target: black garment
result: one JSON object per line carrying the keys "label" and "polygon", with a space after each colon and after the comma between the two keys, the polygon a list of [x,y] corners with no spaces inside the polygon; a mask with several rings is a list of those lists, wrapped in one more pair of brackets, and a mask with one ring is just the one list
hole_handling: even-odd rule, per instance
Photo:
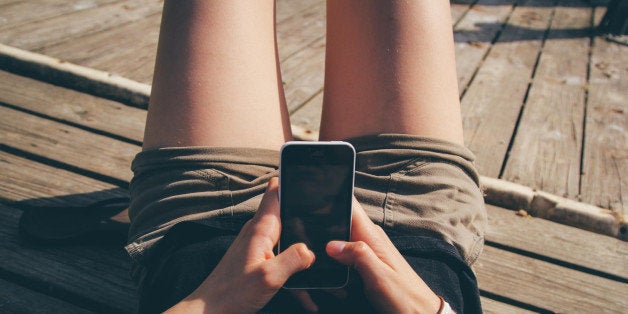
{"label": "black garment", "polygon": [[[195,290],[212,271],[236,237],[237,232],[195,222],[183,222],[174,226],[159,243],[151,255],[147,273],[141,280],[139,289],[140,297],[140,313],[157,313],[165,311]],[[408,262],[437,295],[442,296],[457,313],[482,313],[476,279],[470,268],[463,260],[455,247],[439,239],[427,237],[403,235],[387,230],[389,237]],[[357,273],[352,271],[347,289],[348,295],[343,301],[322,291],[310,290],[310,294],[318,306],[321,313],[367,313],[375,311],[369,304],[364,295],[361,281]],[[277,294],[261,312],[268,313],[297,313],[305,311],[286,290],[281,289]],[[239,296],[224,296],[237,302]]]}

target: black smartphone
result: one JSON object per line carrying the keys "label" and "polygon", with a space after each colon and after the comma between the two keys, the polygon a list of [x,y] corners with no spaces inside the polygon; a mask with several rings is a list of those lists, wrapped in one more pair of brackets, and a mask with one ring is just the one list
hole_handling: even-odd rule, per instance
{"label": "black smartphone", "polygon": [[306,289],[319,288],[341,288],[348,282],[349,267],[334,260],[328,256],[325,249],[328,242],[332,240],[350,241],[351,213],[355,166],[355,150],[351,144],[344,142],[303,142],[293,141],[285,144],[281,149],[279,194],[280,198],[280,211],[282,228],[278,248],[279,252],[296,243],[304,243],[316,254],[316,260],[309,269],[296,273],[284,284],[284,288]]}

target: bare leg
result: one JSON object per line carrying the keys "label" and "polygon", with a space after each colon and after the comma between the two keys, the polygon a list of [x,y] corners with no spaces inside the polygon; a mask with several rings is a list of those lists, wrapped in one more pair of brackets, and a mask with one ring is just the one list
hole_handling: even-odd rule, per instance
{"label": "bare leg", "polygon": [[167,0],[164,6],[155,71],[144,140],[144,149],[171,146],[204,146],[247,147],[277,149],[291,136],[278,62],[275,35],[274,0],[253,1],[243,0],[218,1],[214,0]]}
{"label": "bare leg", "polygon": [[379,1],[345,0],[346,1],[327,1],[327,42],[324,99],[320,136],[322,140],[328,140],[380,133],[396,133],[411,134],[447,140],[458,143],[463,143],[460,105],[457,84],[452,28],[448,0],[410,1]]}

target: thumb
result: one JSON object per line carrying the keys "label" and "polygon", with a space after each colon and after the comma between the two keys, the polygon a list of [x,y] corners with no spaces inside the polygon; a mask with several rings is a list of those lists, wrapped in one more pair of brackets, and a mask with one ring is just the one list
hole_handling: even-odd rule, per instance
{"label": "thumb", "polygon": [[352,266],[357,270],[361,277],[367,281],[377,278],[382,275],[385,265],[377,256],[371,248],[365,242],[359,241],[355,242],[331,241],[327,245],[326,250],[327,254],[334,259],[343,264]]}
{"label": "thumb", "polygon": [[274,278],[283,285],[288,279],[293,274],[308,268],[314,263],[315,257],[314,253],[303,243],[298,243],[293,245],[279,254],[274,258],[268,261],[269,265],[272,269],[274,274],[278,277]]}

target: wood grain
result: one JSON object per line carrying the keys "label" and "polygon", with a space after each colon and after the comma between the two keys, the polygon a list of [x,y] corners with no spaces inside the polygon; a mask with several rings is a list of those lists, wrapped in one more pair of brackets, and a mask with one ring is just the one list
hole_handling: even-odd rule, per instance
{"label": "wood grain", "polygon": [[454,25],[467,13],[470,8],[470,6],[473,1],[463,2],[465,1],[450,1],[450,7],[452,23]]}
{"label": "wood grain", "polygon": [[[17,225],[20,214],[19,210],[0,204],[0,234],[2,239],[0,243],[0,270],[4,273],[14,274],[22,281],[30,285],[39,287],[52,295],[63,296],[74,299],[72,303],[82,303],[88,305],[94,311],[103,311],[107,312],[116,311],[131,312],[136,309],[135,288],[129,277],[129,268],[117,266],[123,262],[128,261],[122,249],[98,248],[84,246],[62,247],[56,248],[35,246],[24,242],[17,234]],[[111,262],[115,259],[116,263]]]}
{"label": "wood grain", "polygon": [[3,3],[1,8],[0,31],[16,27],[30,23],[34,23],[55,17],[65,15],[74,12],[92,9],[98,6],[102,6],[120,0],[95,0],[93,1],[48,1],[44,3],[41,1],[13,1],[9,3]]}
{"label": "wood grain", "polygon": [[118,141],[105,136],[92,133],[81,129],[38,117],[5,107],[0,107],[0,143],[29,153],[47,158],[95,173],[99,173],[127,183],[132,177],[130,166],[131,159],[141,150],[139,146]]}
{"label": "wood grain", "polygon": [[318,139],[318,135],[320,128],[320,120],[322,111],[323,95],[323,91],[321,91],[317,94],[304,105],[296,111],[292,113],[291,118],[291,124],[298,126],[303,129],[306,133],[310,135],[314,138]]}
{"label": "wood grain", "polygon": [[520,216],[514,211],[505,210],[496,206],[487,205],[489,221],[489,226],[486,236],[486,240],[513,249],[524,251],[558,261],[601,272],[628,280],[628,243],[617,239],[552,222],[544,219]]}
{"label": "wood grain", "polygon": [[490,299],[486,297],[481,297],[481,301],[483,313],[488,314],[502,314],[506,313],[511,314],[524,314],[537,313],[532,311],[531,311],[505,303]]}
{"label": "wood grain", "polygon": [[[589,89],[586,120],[581,192],[583,201],[605,208],[611,209],[625,217],[628,212],[628,150],[628,101],[628,47],[607,41],[601,37],[595,37],[591,57]],[[600,19],[605,10],[596,10],[596,22]]]}
{"label": "wood grain", "polygon": [[276,22],[280,23],[289,18],[302,12],[303,11],[320,4],[323,0],[276,0]]}
{"label": "wood grain", "polygon": [[313,42],[317,41],[321,38],[325,37],[325,10],[326,6],[324,1],[315,1],[313,6],[309,7],[305,10],[298,12],[292,16],[282,21],[277,23],[277,40],[279,52],[279,61],[284,61],[303,49],[307,49]]}
{"label": "wood grain", "polygon": [[487,0],[481,0],[477,2],[457,24],[454,30],[456,61],[459,93],[462,95],[467,88],[473,76],[484,59],[492,44],[502,27],[504,22],[512,12],[513,8],[514,0],[503,1]]}
{"label": "wood grain", "polygon": [[282,73],[284,84],[286,100],[288,105],[288,109],[292,113],[310,99],[322,90],[324,82],[325,38],[320,38],[283,62],[282,63]]}
{"label": "wood grain", "polygon": [[0,310],[5,313],[92,313],[85,309],[77,307],[76,305],[53,298],[46,295],[26,288],[7,281],[0,279]]}
{"label": "wood grain", "polygon": [[589,29],[591,18],[591,9],[586,7],[587,3],[581,2],[579,7],[558,6],[533,81],[502,178],[514,182],[572,199],[578,199],[579,195],[581,147],[582,142],[586,83],[589,54]]}
{"label": "wood grain", "polygon": [[5,203],[11,203],[18,207],[24,204],[43,206],[73,206],[92,203],[103,199],[128,195],[127,190],[74,173],[0,151],[0,172],[6,180],[0,180],[0,207],[0,269],[32,287],[49,294],[71,298],[73,303],[85,304],[92,310],[133,312],[136,306],[135,288],[129,277],[129,258],[121,248],[88,246],[39,246],[26,242],[18,236],[17,226],[21,211]]}
{"label": "wood grain", "polygon": [[38,50],[39,53],[55,57],[73,63],[113,73],[146,84],[152,84],[153,71],[156,55],[158,38],[161,19],[161,11],[143,18],[111,28],[105,31],[85,35],[79,40],[66,40],[57,42],[53,44],[47,44]]}
{"label": "wood grain", "polygon": [[462,113],[466,144],[477,156],[476,164],[481,174],[491,177],[498,177],[521,109],[543,40],[546,29],[548,28],[553,8],[537,6],[535,1],[525,1],[522,6],[516,7],[507,25],[482,65],[462,100]]}
{"label": "wood grain", "polygon": [[481,289],[505,297],[557,313],[623,313],[628,304],[625,294],[628,288],[628,284],[599,277],[502,250],[493,247],[487,246],[480,258],[474,267]]}
{"label": "wood grain", "polygon": [[91,9],[78,11],[51,18],[6,29],[0,32],[0,42],[7,45],[15,46],[22,49],[35,51],[45,46],[51,45],[62,41],[75,40],[88,34],[98,32],[143,18],[161,10],[162,2],[154,0],[144,0],[140,1],[130,1],[118,2],[95,7]]}
{"label": "wood grain", "polygon": [[0,182],[0,196],[3,201],[11,203],[18,202],[30,205],[45,206],[57,206],[91,204],[96,200],[119,197],[128,196],[127,190],[119,187],[65,170],[57,168],[0,151],[0,168],[3,178]]}
{"label": "wood grain", "polygon": [[138,142],[142,142],[146,115],[146,111],[104,99],[16,75],[0,71],[0,95],[0,102],[14,106],[63,121],[80,125],[89,128],[105,132]]}

